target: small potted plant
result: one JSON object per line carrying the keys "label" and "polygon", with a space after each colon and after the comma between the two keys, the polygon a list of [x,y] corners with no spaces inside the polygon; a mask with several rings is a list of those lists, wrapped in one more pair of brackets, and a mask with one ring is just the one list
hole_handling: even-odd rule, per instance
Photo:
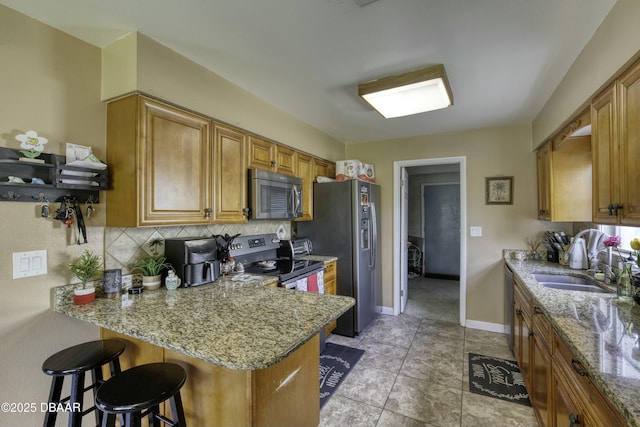
{"label": "small potted plant", "polygon": [[162,256],[145,256],[134,264],[132,271],[142,273],[143,277],[143,287],[148,290],[158,289],[161,284],[161,274],[164,269],[173,267],[168,263],[166,261],[166,257]]}
{"label": "small potted plant", "polygon": [[78,305],[85,304],[95,301],[95,287],[92,285],[88,286],[88,284],[100,276],[102,269],[102,260],[100,256],[96,255],[91,251],[86,250],[82,252],[80,259],[75,262],[67,264],[69,269],[81,282],[81,288],[74,289],[74,297],[73,302]]}

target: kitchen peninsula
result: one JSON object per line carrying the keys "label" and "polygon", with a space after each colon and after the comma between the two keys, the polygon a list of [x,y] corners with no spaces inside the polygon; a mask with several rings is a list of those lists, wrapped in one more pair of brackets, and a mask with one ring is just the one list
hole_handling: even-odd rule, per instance
{"label": "kitchen peninsula", "polygon": [[224,425],[247,426],[273,425],[317,426],[319,422],[319,333],[324,327],[351,307],[355,301],[350,297],[314,294],[266,286],[278,279],[255,275],[242,280],[240,276],[226,276],[211,284],[174,290],[161,289],[117,298],[97,298],[94,303],[80,306],[72,304],[72,285],[55,288],[54,311],[101,326],[103,338],[118,337],[128,342],[122,358],[123,369],[136,365],[164,360],[181,364],[187,370],[188,379],[181,392],[189,425],[213,426]]}

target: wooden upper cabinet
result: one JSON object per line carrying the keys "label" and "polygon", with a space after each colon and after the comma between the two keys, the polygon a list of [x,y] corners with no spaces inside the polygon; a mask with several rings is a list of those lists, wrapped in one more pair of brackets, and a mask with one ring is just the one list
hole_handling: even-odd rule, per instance
{"label": "wooden upper cabinet", "polygon": [[297,175],[297,151],[291,148],[282,145],[276,144],[276,165],[275,169],[277,173],[280,173],[290,175]]}
{"label": "wooden upper cabinet", "polygon": [[537,180],[538,202],[538,219],[543,220],[550,220],[551,215],[550,200],[550,195],[551,191],[550,186],[550,165],[551,159],[550,155],[552,142],[546,142],[544,146],[537,151],[536,156]]}
{"label": "wooden upper cabinet", "polygon": [[594,188],[593,205],[593,222],[604,224],[618,224],[630,226],[640,226],[640,191],[637,184],[640,179],[640,171],[635,164],[640,155],[640,60],[626,70],[613,84],[594,99],[591,110],[593,126],[593,157],[594,169],[593,184]]}
{"label": "wooden upper cabinet", "polygon": [[616,169],[618,147],[617,142],[618,138],[617,134],[616,115],[617,117],[616,86],[612,85],[593,100],[591,107],[592,129],[593,184],[593,191],[592,208],[593,222],[601,224],[617,224],[617,217],[610,214],[609,208],[619,199],[619,175]]}
{"label": "wooden upper cabinet", "polygon": [[640,61],[623,74],[618,82],[619,108],[618,112],[619,122],[619,136],[620,144],[619,151],[620,199],[623,206],[620,215],[620,225],[640,225],[640,188],[638,184],[640,180],[640,167],[636,164],[640,158]]}
{"label": "wooden upper cabinet", "polygon": [[570,222],[591,221],[592,213],[592,165],[591,136],[573,136],[578,130],[586,128],[590,123],[590,110],[587,109],[565,127],[542,147],[536,154],[538,181],[538,219],[559,222]]}
{"label": "wooden upper cabinet", "polygon": [[302,179],[302,216],[296,219],[298,221],[307,221],[313,219],[313,183],[315,178],[314,173],[314,161],[313,157],[302,153],[298,153],[297,158],[297,176]]}
{"label": "wooden upper cabinet", "polygon": [[135,94],[107,103],[107,162],[112,172],[112,191],[107,192],[107,226],[133,227],[184,224],[203,224],[209,221],[207,217],[211,205],[210,176],[210,119],[137,94]]}
{"label": "wooden upper cabinet", "polygon": [[268,170],[273,170],[275,166],[275,151],[276,147],[274,143],[253,136],[249,136],[249,168],[258,168]]}
{"label": "wooden upper cabinet", "polygon": [[292,148],[250,135],[240,129],[217,123],[206,117],[138,93],[111,101],[107,105],[107,160],[111,177],[111,191],[106,192],[107,226],[124,227],[209,224],[214,223],[243,223],[247,221],[248,195],[248,168],[258,168],[301,177],[303,182],[303,220],[312,220],[313,182],[317,175],[335,176],[335,164],[299,152]]}
{"label": "wooden upper cabinet", "polygon": [[250,135],[249,139],[248,158],[249,168],[256,168],[268,170],[279,173],[290,175],[296,175],[296,161],[297,153],[294,149]]}
{"label": "wooden upper cabinet", "polygon": [[314,181],[317,176],[323,176],[331,178],[335,178],[336,170],[335,163],[322,159],[314,158]]}
{"label": "wooden upper cabinet", "polygon": [[215,200],[213,218],[213,223],[242,223],[247,221],[246,210],[248,201],[247,196],[248,179],[246,155],[247,139],[246,134],[234,128],[214,123],[214,194]]}

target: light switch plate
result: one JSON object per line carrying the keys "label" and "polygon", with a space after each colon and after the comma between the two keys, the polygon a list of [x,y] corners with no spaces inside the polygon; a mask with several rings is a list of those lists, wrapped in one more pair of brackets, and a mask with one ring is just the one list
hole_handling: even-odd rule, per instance
{"label": "light switch plate", "polygon": [[480,226],[471,226],[470,229],[470,236],[473,237],[481,237],[482,235],[482,227]]}
{"label": "light switch plate", "polygon": [[13,253],[13,279],[25,278],[28,277],[47,274],[47,250],[36,250],[38,251],[22,252]]}

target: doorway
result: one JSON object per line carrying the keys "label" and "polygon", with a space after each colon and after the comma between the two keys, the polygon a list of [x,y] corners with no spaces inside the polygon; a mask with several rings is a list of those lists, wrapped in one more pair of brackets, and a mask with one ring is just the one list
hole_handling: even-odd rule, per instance
{"label": "doorway", "polygon": [[[459,226],[457,236],[458,255],[455,261],[459,277],[459,323],[463,326],[465,325],[466,311],[466,233],[462,232],[466,227],[466,157],[451,157],[449,158],[421,159],[394,162],[394,239],[394,261],[393,268],[394,286],[394,314],[399,315],[404,309],[403,298],[405,302],[409,291],[406,270],[403,266],[408,264],[408,253],[405,249],[407,238],[405,230],[407,226],[409,213],[407,209],[402,209],[410,196],[405,190],[411,183],[410,175],[407,182],[407,171],[412,173],[422,170],[457,170],[459,178],[457,187],[459,204]],[[419,230],[418,234],[424,238],[423,230]],[[418,200],[422,200],[422,196],[418,196]],[[422,211],[422,205],[418,210]],[[408,234],[412,234],[410,229]]]}
{"label": "doorway", "polygon": [[[421,189],[422,200],[421,207],[421,229],[423,237],[422,256],[424,277],[454,280],[459,280],[460,267],[459,263],[460,251],[460,195],[459,172],[456,167],[455,172],[437,174],[449,181],[451,175],[457,180],[453,182],[421,183]],[[412,175],[417,178],[421,175]]]}

